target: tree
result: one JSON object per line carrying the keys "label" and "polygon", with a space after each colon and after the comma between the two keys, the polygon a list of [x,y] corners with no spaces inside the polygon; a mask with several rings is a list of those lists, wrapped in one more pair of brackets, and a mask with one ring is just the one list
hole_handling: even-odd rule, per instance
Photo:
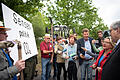
{"label": "tree", "polygon": [[[26,0],[26,2],[23,2],[23,0],[1,0],[0,4],[1,3],[3,3],[11,9],[18,13],[20,15],[32,23],[34,32],[35,34],[36,41],[38,44],[37,44],[39,48],[39,45],[38,37],[43,36],[45,33],[45,25],[46,27],[45,22],[46,20],[45,19],[47,18],[43,17],[43,16],[40,12],[43,6],[44,6],[40,1],[42,0]],[[2,12],[1,7],[0,5],[0,20],[3,20]]]}
{"label": "tree", "polygon": [[44,15],[39,12],[34,16],[30,17],[29,18],[30,22],[31,22],[33,27],[36,40],[37,44],[37,47],[39,47],[41,40],[39,38],[43,36],[44,36],[45,32],[45,30],[46,26],[50,26],[48,25],[50,24],[45,22],[49,22],[47,17],[44,16]]}
{"label": "tree", "polygon": [[81,30],[84,28],[88,28],[90,31],[91,36],[95,38],[96,36],[93,35],[97,33],[95,32],[99,29],[103,30],[108,28],[107,27],[106,24],[105,26],[101,18],[99,16],[98,18],[97,12],[97,8],[95,8],[92,4],[92,0],[57,0],[57,1],[55,0],[54,3],[51,3],[51,1],[48,5],[47,3],[48,9],[47,7],[48,12],[47,10],[46,15],[50,14],[55,21],[54,25],[55,24],[63,24],[69,27],[70,29],[75,28],[77,33],[81,36],[82,34],[81,35]]}
{"label": "tree", "polygon": [[1,3],[3,3],[10,8],[19,14],[26,19],[28,19],[29,16],[33,16],[38,12],[39,12],[44,5],[44,3],[43,5],[40,1],[42,0],[26,0],[26,2],[25,2],[22,0],[1,0],[0,3],[0,20],[3,20],[2,11],[1,7]]}

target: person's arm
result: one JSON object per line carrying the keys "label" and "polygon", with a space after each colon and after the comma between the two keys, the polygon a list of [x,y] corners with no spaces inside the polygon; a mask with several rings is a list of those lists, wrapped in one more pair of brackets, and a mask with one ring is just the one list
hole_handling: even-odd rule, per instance
{"label": "person's arm", "polygon": [[11,66],[13,67],[8,67],[8,68],[1,71],[0,72],[0,80],[7,80],[11,78],[16,74],[19,72],[17,68],[15,67],[17,66]]}
{"label": "person's arm", "polygon": [[95,54],[87,50],[86,53],[93,57],[97,58],[99,54]]}
{"label": "person's arm", "polygon": [[9,80],[10,79],[15,75],[25,68],[25,61],[24,60],[21,60],[17,61],[15,65],[2,70],[0,70],[0,80]]}
{"label": "person's arm", "polygon": [[100,51],[104,50],[103,49],[103,47],[101,46],[97,49]]}
{"label": "person's arm", "polygon": [[85,52],[86,50],[86,53],[93,57],[97,58],[98,56],[98,54],[95,54],[86,49],[87,48],[81,47]]}
{"label": "person's arm", "polygon": [[44,54],[48,54],[54,51],[52,50],[45,50],[45,47],[43,43],[41,43],[40,46],[40,50],[43,51]]}
{"label": "person's arm", "polygon": [[43,50],[43,53],[48,54],[53,52],[53,50]]}
{"label": "person's arm", "polygon": [[78,39],[76,43],[77,43],[77,54],[79,58],[85,59],[85,56],[80,52],[81,48],[81,44],[80,43]]}
{"label": "person's arm", "polygon": [[99,49],[96,48],[95,44],[92,43],[93,48],[95,52],[99,52]]}

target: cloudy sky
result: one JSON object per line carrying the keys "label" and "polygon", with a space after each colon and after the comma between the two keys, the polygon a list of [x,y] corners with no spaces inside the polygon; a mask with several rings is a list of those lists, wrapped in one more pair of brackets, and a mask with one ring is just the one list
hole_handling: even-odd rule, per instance
{"label": "cloudy sky", "polygon": [[120,0],[93,0],[93,4],[94,4],[97,9],[98,7],[98,14],[104,21],[104,23],[108,25],[109,26],[110,26],[112,22],[119,20],[120,20]]}
{"label": "cloudy sky", "polygon": [[[98,7],[98,14],[103,20],[106,25],[108,25],[108,28],[111,24],[111,23],[115,21],[120,20],[120,0],[93,0],[93,4],[97,9]],[[54,0],[51,0],[52,3]],[[44,1],[45,4],[47,1]]]}

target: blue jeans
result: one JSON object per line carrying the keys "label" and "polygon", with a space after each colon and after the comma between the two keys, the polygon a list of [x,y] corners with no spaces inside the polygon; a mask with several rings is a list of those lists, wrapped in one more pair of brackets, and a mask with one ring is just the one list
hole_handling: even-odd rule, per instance
{"label": "blue jeans", "polygon": [[41,58],[42,69],[41,80],[48,80],[49,78],[50,73],[51,69],[51,67],[50,58]]}
{"label": "blue jeans", "polygon": [[90,61],[84,61],[82,65],[81,66],[81,80],[85,80],[86,76],[86,72],[87,74],[87,80],[92,80],[92,68],[90,67],[93,63],[93,60],[88,60]]}

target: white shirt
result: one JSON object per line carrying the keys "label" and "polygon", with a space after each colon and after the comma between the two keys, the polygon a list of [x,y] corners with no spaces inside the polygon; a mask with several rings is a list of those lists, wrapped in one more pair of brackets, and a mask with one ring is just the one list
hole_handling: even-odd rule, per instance
{"label": "white shirt", "polygon": [[119,39],[116,44],[116,46],[120,43],[120,39]]}
{"label": "white shirt", "polygon": [[[92,51],[90,41],[88,40],[86,41],[85,42],[85,48],[89,51],[91,52]],[[92,55],[91,57],[88,53],[87,55],[85,51],[85,58],[88,59],[92,58]]]}

